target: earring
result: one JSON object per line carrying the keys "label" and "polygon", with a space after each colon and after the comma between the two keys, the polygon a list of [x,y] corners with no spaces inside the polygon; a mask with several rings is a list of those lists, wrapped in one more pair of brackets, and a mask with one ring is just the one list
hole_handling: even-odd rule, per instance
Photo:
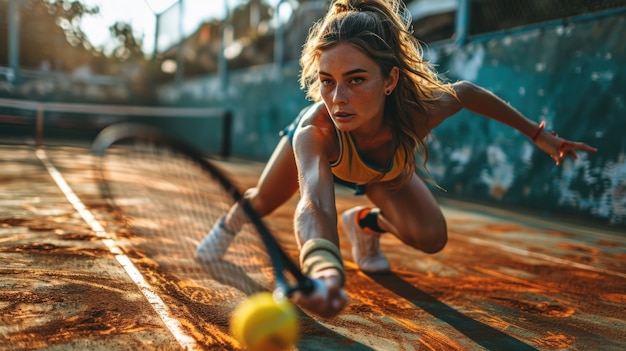
{"label": "earring", "polygon": [[389,95],[393,92],[389,89],[387,89],[385,92],[386,95]]}

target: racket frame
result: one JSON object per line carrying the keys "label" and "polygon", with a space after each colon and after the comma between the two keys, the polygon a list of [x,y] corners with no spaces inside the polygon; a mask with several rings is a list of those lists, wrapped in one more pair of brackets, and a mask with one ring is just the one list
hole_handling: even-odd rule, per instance
{"label": "racket frame", "polygon": [[[291,295],[298,291],[308,295],[315,291],[315,285],[312,279],[305,276],[300,270],[298,266],[284,251],[260,216],[243,194],[224,173],[212,162],[208,156],[197,148],[171,135],[156,127],[138,123],[117,123],[104,128],[97,136],[92,145],[92,154],[102,162],[108,148],[118,143],[133,140],[163,144],[187,156],[204,170],[213,176],[224,190],[232,197],[233,203],[239,204],[246,214],[257,231],[265,247],[270,258],[275,277],[275,286],[274,295],[278,298]],[[290,273],[295,280],[295,284],[290,284],[284,275],[285,270]],[[103,172],[105,172],[101,164],[97,167]],[[101,179],[105,179],[103,173]]]}

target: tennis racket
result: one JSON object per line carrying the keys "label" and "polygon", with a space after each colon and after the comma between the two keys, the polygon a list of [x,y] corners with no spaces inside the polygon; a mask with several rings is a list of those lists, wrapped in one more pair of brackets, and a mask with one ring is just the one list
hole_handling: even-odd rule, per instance
{"label": "tennis racket", "polygon": [[200,262],[212,278],[250,294],[263,289],[273,291],[274,296],[289,297],[298,290],[306,295],[313,293],[314,282],[302,274],[299,268],[285,252],[268,227],[233,182],[218,165],[219,161],[209,158],[196,148],[156,128],[140,124],[123,123],[110,126],[101,131],[93,142],[92,151],[96,158],[95,168],[99,177],[102,192],[109,199],[132,233],[153,244],[154,254],[183,260],[193,258],[198,244],[235,203],[239,204],[244,214],[242,229],[226,247],[216,248],[213,257]]}

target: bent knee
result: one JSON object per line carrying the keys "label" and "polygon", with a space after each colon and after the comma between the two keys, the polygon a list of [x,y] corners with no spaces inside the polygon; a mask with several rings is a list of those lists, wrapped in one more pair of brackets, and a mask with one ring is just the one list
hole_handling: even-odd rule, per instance
{"label": "bent knee", "polygon": [[265,206],[264,203],[263,199],[259,196],[259,192],[257,188],[253,187],[248,189],[244,192],[244,197],[260,215],[262,211],[263,211]]}
{"label": "bent knee", "polygon": [[441,251],[446,246],[447,242],[447,231],[438,234],[431,238],[429,238],[420,243],[419,249],[426,253],[430,254],[434,254]]}
{"label": "bent knee", "polygon": [[252,206],[257,213],[262,217],[263,217],[271,213],[277,206],[269,199],[264,198],[258,190],[259,189],[254,187],[249,189],[244,192],[244,197]]}
{"label": "bent knee", "polygon": [[441,251],[446,246],[448,239],[447,229],[445,224],[440,226],[433,226],[429,228],[419,228],[415,230],[408,236],[404,236],[410,238],[404,240],[405,243],[417,249],[429,254],[433,254]]}

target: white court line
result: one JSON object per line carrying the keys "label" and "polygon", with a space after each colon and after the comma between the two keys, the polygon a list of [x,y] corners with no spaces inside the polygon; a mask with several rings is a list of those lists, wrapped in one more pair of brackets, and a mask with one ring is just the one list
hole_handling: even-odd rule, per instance
{"label": "white court line", "polygon": [[616,276],[622,278],[626,278],[626,274],[623,273],[596,267],[589,265],[571,261],[548,255],[514,247],[512,247],[482,239],[476,238],[470,238],[460,235],[455,236],[460,239],[474,244],[493,247],[515,254],[528,257],[532,257],[563,265],[610,275]]}
{"label": "white court line", "polygon": [[61,174],[52,164],[44,150],[40,148],[36,150],[36,154],[67,199],[96,234],[99,237],[103,238],[103,242],[121,265],[140,290],[167,327],[184,350],[198,349],[195,339],[188,335],[182,330],[180,322],[169,315],[169,311],[167,306],[145,279],[133,263],[117,244],[109,235],[88,209],[84,205],[70,187]]}

